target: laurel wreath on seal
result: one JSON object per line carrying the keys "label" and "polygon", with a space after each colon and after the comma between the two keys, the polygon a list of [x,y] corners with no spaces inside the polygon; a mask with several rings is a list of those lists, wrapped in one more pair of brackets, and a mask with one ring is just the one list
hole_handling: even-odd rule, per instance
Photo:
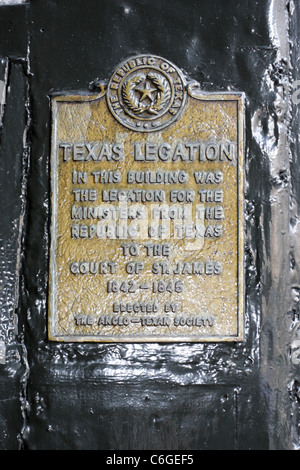
{"label": "laurel wreath on seal", "polygon": [[149,72],[146,77],[148,79],[157,87],[158,91],[157,97],[155,103],[148,104],[140,103],[134,92],[135,87],[145,79],[144,75],[138,74],[136,75],[125,83],[122,88],[122,94],[123,100],[129,110],[135,114],[139,115],[144,112],[148,112],[150,114],[156,115],[164,108],[166,104],[169,100],[171,96],[171,91],[170,86],[166,78],[165,78],[159,74],[153,72]]}

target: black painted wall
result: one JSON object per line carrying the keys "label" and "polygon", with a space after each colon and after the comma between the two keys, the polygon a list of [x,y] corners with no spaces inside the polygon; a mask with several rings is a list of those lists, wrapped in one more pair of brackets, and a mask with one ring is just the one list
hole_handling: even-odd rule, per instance
{"label": "black painted wall", "polygon": [[[167,450],[222,449],[293,449],[299,447],[299,363],[296,352],[299,322],[299,174],[299,109],[293,97],[293,83],[298,78],[299,8],[296,2],[284,0],[100,0],[33,0],[21,5],[0,6],[0,79],[6,92],[1,105],[0,188],[2,207],[0,222],[1,302],[0,327],[0,346],[5,347],[5,357],[0,365],[0,449],[163,449]],[[49,97],[56,92],[90,92],[96,79],[108,79],[119,62],[137,53],[152,53],[172,61],[207,91],[241,90],[246,93],[245,277],[246,285],[245,342],[241,344],[60,344],[47,340],[47,313],[50,201],[49,163],[51,131]]]}

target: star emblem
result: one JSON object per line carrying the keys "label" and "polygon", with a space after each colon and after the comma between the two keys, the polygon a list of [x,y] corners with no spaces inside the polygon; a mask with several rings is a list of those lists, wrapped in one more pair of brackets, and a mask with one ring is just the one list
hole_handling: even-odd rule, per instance
{"label": "star emblem", "polygon": [[146,98],[150,99],[151,103],[153,102],[153,99],[151,95],[152,93],[157,91],[157,89],[155,88],[151,88],[151,84],[150,86],[149,82],[146,82],[144,86],[144,88],[135,88],[135,90],[141,94],[139,102],[141,102]]}

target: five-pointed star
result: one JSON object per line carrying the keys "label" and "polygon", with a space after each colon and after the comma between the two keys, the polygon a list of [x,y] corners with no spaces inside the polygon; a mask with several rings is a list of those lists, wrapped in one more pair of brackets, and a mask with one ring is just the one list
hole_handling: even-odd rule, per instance
{"label": "five-pointed star", "polygon": [[158,90],[155,88],[150,88],[150,86],[149,82],[146,82],[144,88],[136,88],[134,89],[140,93],[141,93],[140,102],[144,100],[145,98],[149,98],[151,101],[152,102],[153,100],[151,96],[151,92],[152,93]]}

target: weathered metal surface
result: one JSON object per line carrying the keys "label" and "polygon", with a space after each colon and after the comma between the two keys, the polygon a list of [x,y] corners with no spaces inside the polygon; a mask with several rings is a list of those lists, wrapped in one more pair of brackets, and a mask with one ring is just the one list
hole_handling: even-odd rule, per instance
{"label": "weathered metal surface", "polygon": [[238,93],[204,94],[196,83],[186,85],[181,74],[173,64],[159,57],[142,55],[127,60],[117,68],[108,85],[108,91],[96,96],[61,96],[53,99],[52,180],[52,237],[50,263],[49,337],[54,341],[240,341],[243,337],[244,270],[243,259],[243,95]]}
{"label": "weathered metal surface", "polygon": [[28,84],[26,74],[26,68],[23,61],[7,59],[0,62],[0,108],[1,112],[0,123],[0,196],[2,209],[0,224],[0,264],[1,268],[0,291],[0,376],[0,405],[2,406],[0,422],[0,449],[16,449],[18,437],[23,425],[23,408],[19,398],[23,396],[24,378],[26,374],[26,361],[22,344],[16,338],[18,331],[18,319],[17,312],[19,301],[22,251],[22,239],[24,223],[25,191],[26,171],[28,160],[28,132],[29,115],[26,109],[28,97]]}

